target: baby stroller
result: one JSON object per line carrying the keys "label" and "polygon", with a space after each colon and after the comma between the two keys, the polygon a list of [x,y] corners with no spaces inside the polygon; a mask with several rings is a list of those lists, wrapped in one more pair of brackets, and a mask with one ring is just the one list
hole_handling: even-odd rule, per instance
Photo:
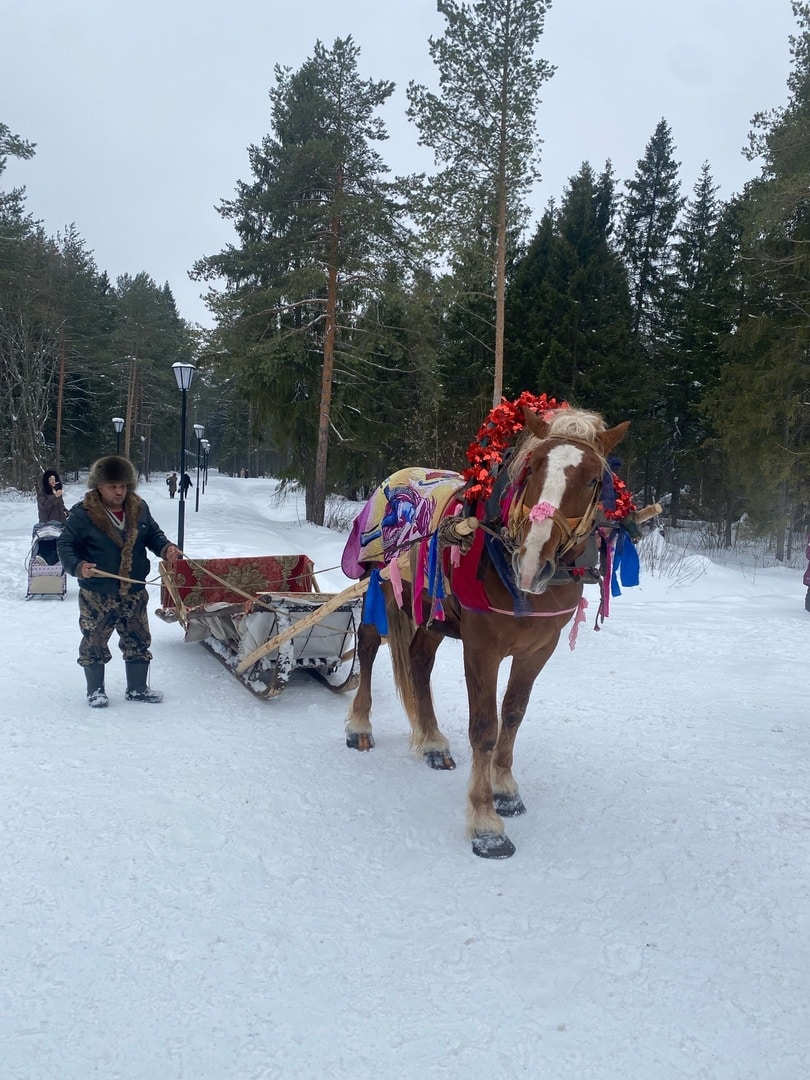
{"label": "baby stroller", "polygon": [[28,575],[27,591],[25,599],[29,600],[36,596],[57,596],[63,600],[66,593],[66,574],[57,554],[57,541],[63,530],[63,524],[54,520],[43,523],[39,522],[33,527],[31,549],[25,565]]}

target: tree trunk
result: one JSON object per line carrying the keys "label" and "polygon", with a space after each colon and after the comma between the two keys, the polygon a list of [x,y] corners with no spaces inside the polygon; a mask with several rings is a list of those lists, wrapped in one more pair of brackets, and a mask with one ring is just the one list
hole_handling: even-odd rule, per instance
{"label": "tree trunk", "polygon": [[[500,404],[503,394],[504,369],[505,305],[505,273],[507,233],[506,226],[507,183],[506,170],[507,140],[507,117],[509,106],[508,84],[509,68],[508,62],[505,58],[501,74],[501,101],[498,158],[496,248],[495,279],[495,326],[493,408]],[[508,39],[510,33],[511,21],[507,11],[506,34]]]}
{"label": "tree trunk", "polygon": [[505,257],[506,235],[506,196],[504,183],[499,193],[498,206],[497,241],[495,277],[495,333],[493,407],[500,404],[503,394],[504,366],[505,308]]}
{"label": "tree trunk", "polygon": [[333,218],[331,223],[332,239],[332,255],[328,269],[327,285],[326,326],[324,341],[323,360],[314,484],[310,520],[317,525],[323,525],[325,516],[328,452],[335,346],[337,309],[337,243],[340,225],[339,219]]}
{"label": "tree trunk", "polygon": [[124,442],[124,457],[131,459],[131,442],[134,430],[137,407],[138,367],[138,361],[135,356],[131,356],[128,377],[126,416]]}
{"label": "tree trunk", "polygon": [[66,373],[66,364],[64,334],[64,327],[60,327],[60,359],[57,394],[54,462],[53,467],[61,473],[61,443],[64,388]]}

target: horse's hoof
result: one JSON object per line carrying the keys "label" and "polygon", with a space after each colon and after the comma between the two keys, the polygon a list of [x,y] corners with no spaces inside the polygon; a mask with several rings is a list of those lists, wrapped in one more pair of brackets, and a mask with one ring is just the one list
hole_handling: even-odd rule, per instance
{"label": "horse's hoof", "polygon": [[516,848],[506,835],[501,833],[475,831],[471,839],[473,853],[483,858],[494,859],[502,859],[510,857],[515,853]]}
{"label": "horse's hoof", "polygon": [[456,764],[449,750],[431,750],[424,752],[423,756],[426,764],[433,769],[442,770],[452,770],[456,768]]}
{"label": "horse's hoof", "polygon": [[367,751],[371,749],[375,746],[373,735],[369,732],[348,732],[346,738],[346,743],[347,747],[360,751]]}
{"label": "horse's hoof", "polygon": [[493,796],[493,805],[496,812],[500,817],[515,817],[526,813],[526,808],[519,794],[510,795],[495,793]]}

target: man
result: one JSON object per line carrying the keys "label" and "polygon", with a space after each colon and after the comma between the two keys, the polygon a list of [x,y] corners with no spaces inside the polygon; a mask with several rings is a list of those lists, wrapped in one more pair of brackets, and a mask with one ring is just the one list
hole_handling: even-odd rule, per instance
{"label": "man", "polygon": [[[125,663],[127,683],[126,701],[157,703],[163,699],[162,692],[151,689],[147,683],[151,638],[147,614],[147,594],[143,583],[151,571],[146,549],[169,561],[180,558],[180,550],[172,544],[153,519],[147,504],[135,492],[137,477],[131,461],[119,456],[106,456],[91,465],[87,492],[82,501],[72,508],[56,549],[66,571],[78,579],[81,638],[78,663],[85,670],[88,704],[93,708],[106,707],[109,703],[104,684],[104,667],[112,657],[107,643],[116,629]],[[116,577],[97,576],[97,570]]]}
{"label": "man", "polygon": [[187,472],[183,472],[180,482],[180,486],[181,496],[183,500],[187,499],[189,490],[193,485],[190,477]]}

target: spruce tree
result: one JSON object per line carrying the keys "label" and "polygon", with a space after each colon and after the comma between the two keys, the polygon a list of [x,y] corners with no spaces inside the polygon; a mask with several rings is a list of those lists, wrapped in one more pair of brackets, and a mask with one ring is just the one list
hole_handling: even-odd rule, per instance
{"label": "spruce tree", "polygon": [[607,418],[634,419],[632,396],[626,390],[634,381],[629,365],[630,308],[627,278],[621,259],[611,245],[615,206],[614,184],[610,165],[597,177],[588,163],[584,163],[577,175],[569,180],[559,208],[549,207],[525,257],[518,262],[511,277],[507,301],[507,357],[515,394],[522,388],[548,393],[581,406],[603,412]]}
{"label": "spruce tree", "polygon": [[755,115],[748,155],[762,158],[762,175],[747,185],[738,207],[742,223],[739,320],[727,342],[728,363],[724,366],[719,383],[707,406],[729,454],[745,461],[744,485],[749,518],[761,531],[773,534],[777,557],[784,557],[792,527],[808,527],[810,497],[807,463],[810,456],[810,427],[807,402],[810,398],[810,139],[810,3],[793,2],[799,32],[789,38],[793,63],[788,82],[788,102],[784,107]]}
{"label": "spruce tree", "polygon": [[[158,449],[160,460],[174,460],[179,452],[176,441],[181,403],[171,365],[177,361],[191,362],[194,354],[194,339],[189,326],[178,314],[174,298],[167,283],[160,287],[145,271],[135,275],[124,274],[118,277],[114,290],[116,305],[116,321],[113,337],[114,358],[110,373],[116,408],[126,420],[122,449],[148,475],[152,446]],[[197,419],[193,407],[200,394],[202,379],[201,373],[192,385],[192,422]],[[185,469],[187,462],[178,461],[178,467]]]}
{"label": "spruce tree", "polygon": [[711,433],[701,408],[704,399],[714,388],[723,361],[722,342],[731,329],[727,300],[733,253],[726,244],[728,234],[719,228],[723,210],[707,163],[703,164],[699,178],[676,231],[675,250],[677,282],[673,319],[671,347],[663,352],[666,359],[666,394],[663,406],[663,417],[668,436],[668,481],[671,497],[669,512],[672,523],[676,523],[681,511],[681,493],[688,488],[693,493],[691,503],[696,510],[699,503],[697,495],[703,476],[704,446]]}
{"label": "spruce tree", "polygon": [[640,420],[634,425],[634,438],[643,459],[641,483],[644,501],[648,502],[657,496],[669,456],[667,446],[671,433],[666,417],[668,353],[673,325],[676,287],[675,254],[675,226],[684,201],[680,195],[679,164],[674,158],[674,146],[669,125],[663,118],[658,124],[632,179],[626,182],[619,233],[621,249],[629,277],[632,312],[631,341],[635,364],[640,365],[641,380],[634,388]]}

